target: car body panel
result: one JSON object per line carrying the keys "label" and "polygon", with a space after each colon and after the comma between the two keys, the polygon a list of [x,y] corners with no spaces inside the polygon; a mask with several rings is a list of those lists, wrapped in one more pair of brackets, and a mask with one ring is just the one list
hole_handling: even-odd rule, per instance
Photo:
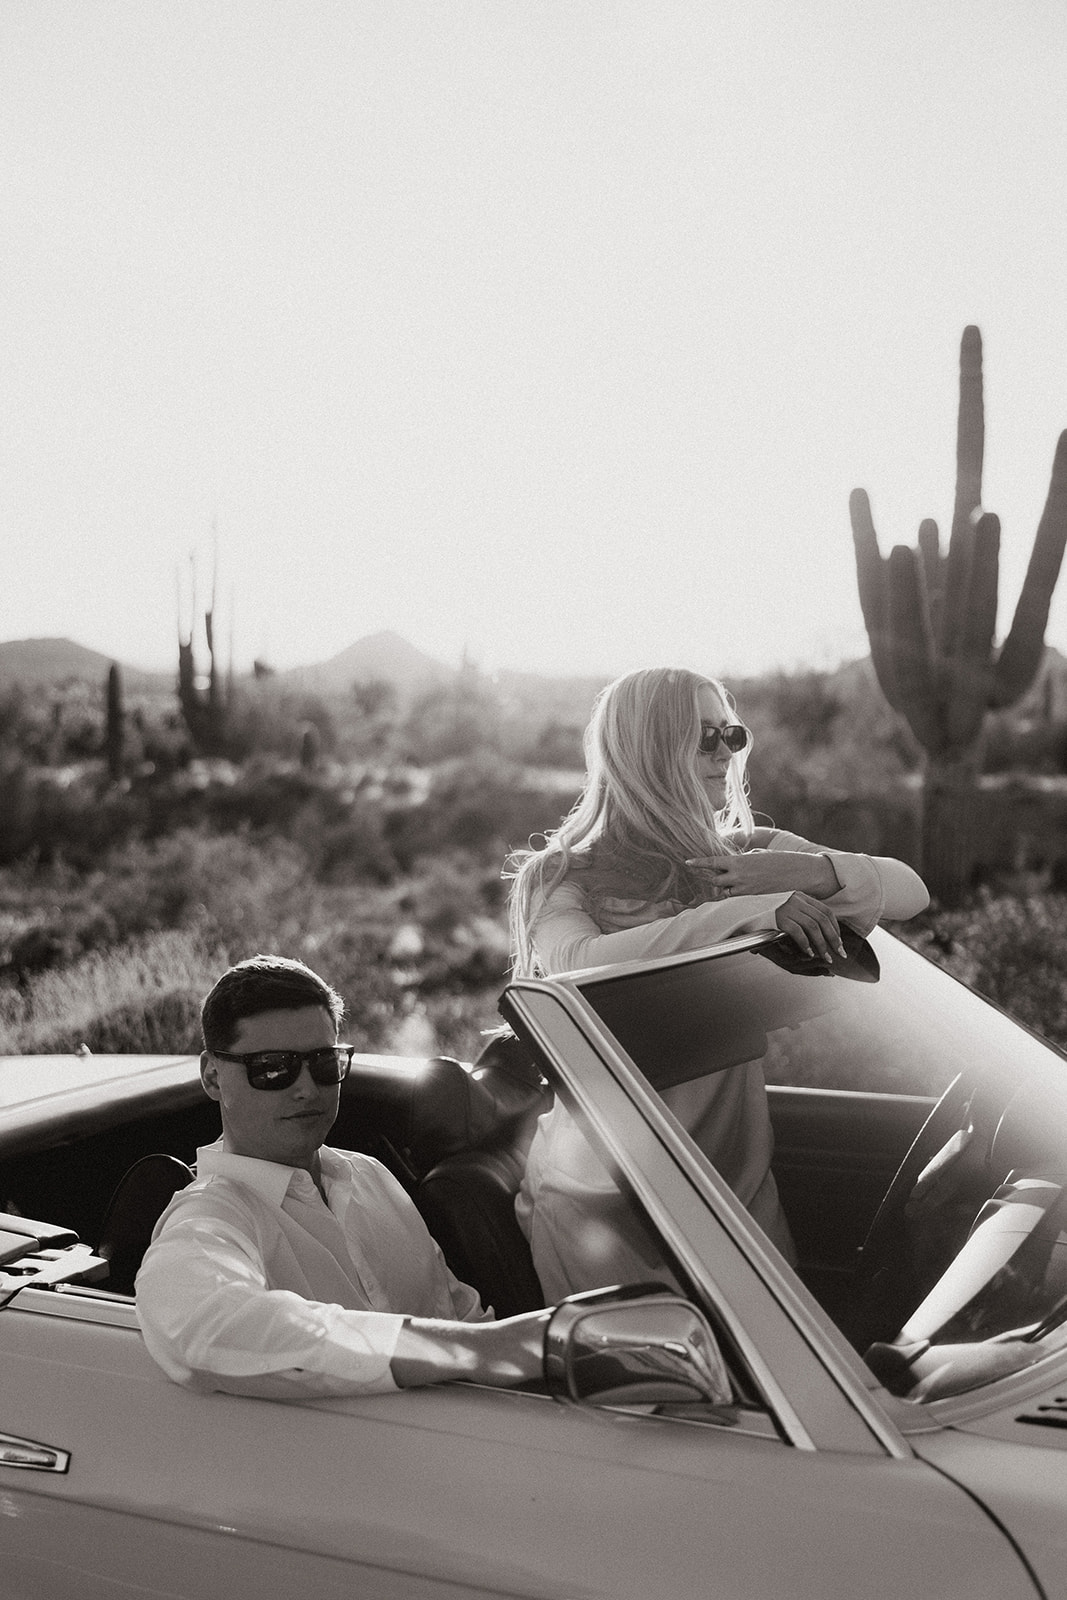
{"label": "car body panel", "polygon": [[11,1155],[41,1147],[72,1132],[83,1138],[92,1131],[149,1111],[155,1112],[196,1102],[199,1085],[198,1059],[191,1057],[100,1057],[72,1055],[36,1058],[9,1058],[0,1062],[0,1154]]}
{"label": "car body panel", "polygon": [[888,1600],[916,1592],[963,1597],[1033,1595],[1015,1553],[974,1503],[923,1463],[828,1451],[808,1452],[736,1429],[559,1404],[544,1397],[460,1386],[299,1406],[182,1391],[159,1374],[133,1330],[14,1309],[0,1316],[5,1430],[41,1436],[71,1452],[70,1471],[62,1477],[0,1469],[0,1507],[5,1553],[0,1595],[14,1594],[11,1571],[48,1576],[52,1600],[93,1593],[82,1581],[86,1565],[101,1597],[139,1583],[151,1592],[196,1597],[278,1593],[281,1572],[316,1595],[336,1592],[337,1562],[361,1595],[672,1596],[773,1595],[787,1571],[789,1594],[853,1593]]}
{"label": "car body panel", "polygon": [[1061,1449],[1042,1449],[1039,1445],[1005,1444],[992,1451],[985,1442],[960,1433],[945,1432],[926,1436],[916,1443],[921,1456],[962,1487],[987,1509],[1021,1552],[1047,1600],[1064,1600],[1067,1595],[1067,1519],[1063,1516],[1067,1497],[1067,1457]]}
{"label": "car body panel", "polygon": [[1067,1600],[1067,1425],[1067,1386],[1062,1382],[1031,1390],[1025,1397],[1014,1395],[1009,1404],[970,1420],[915,1438],[916,1453],[963,1487],[988,1509],[1027,1556],[1048,1600]]}

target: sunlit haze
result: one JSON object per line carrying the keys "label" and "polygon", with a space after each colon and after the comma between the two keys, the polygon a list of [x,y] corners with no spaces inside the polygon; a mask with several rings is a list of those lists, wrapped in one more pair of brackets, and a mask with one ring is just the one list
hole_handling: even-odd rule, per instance
{"label": "sunlit haze", "polygon": [[[441,660],[554,673],[606,673],[668,660],[724,675],[836,662],[865,652],[846,503],[853,486],[868,488],[883,545],[914,540],[920,518],[952,514],[959,336],[972,321],[984,335],[987,440],[984,502],[1003,519],[1000,632],[1006,631],[1045,496],[1057,435],[1067,424],[1066,8],[1060,0],[856,3],[852,0],[581,0],[369,0],[6,0],[0,12],[0,334],[4,353],[0,426],[0,639],[64,635],[134,665],[169,668],[176,661],[176,575],[196,552],[204,600],[217,530],[220,620],[243,667],[258,655],[281,667],[325,659],[366,634],[390,628]],[[1047,638],[1067,651],[1067,591],[1061,582]]]}

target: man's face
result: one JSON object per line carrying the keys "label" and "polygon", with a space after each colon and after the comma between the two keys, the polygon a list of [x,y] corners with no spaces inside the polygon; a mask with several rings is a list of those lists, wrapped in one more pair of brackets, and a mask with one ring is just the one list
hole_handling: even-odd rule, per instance
{"label": "man's face", "polygon": [[[201,1077],[207,1094],[220,1103],[225,1149],[229,1152],[307,1170],[314,1175],[318,1169],[317,1153],[338,1114],[340,1085],[316,1085],[305,1063],[295,1083],[282,1090],[259,1090],[249,1085],[244,1065],[220,1060],[206,1051],[201,1058]],[[315,1005],[297,1009],[264,1012],[243,1019],[227,1053],[244,1054],[269,1050],[309,1051],[336,1043],[336,1031],[328,1011]]]}

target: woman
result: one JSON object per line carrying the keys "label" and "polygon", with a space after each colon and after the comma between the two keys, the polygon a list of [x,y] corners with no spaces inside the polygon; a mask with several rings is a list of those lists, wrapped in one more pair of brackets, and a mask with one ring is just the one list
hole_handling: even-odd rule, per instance
{"label": "woman", "polygon": [[[775,928],[791,937],[803,952],[829,962],[840,948],[840,921],[866,935],[880,919],[909,919],[929,903],[923,881],[901,861],[831,850],[773,828],[755,828],[746,793],[745,763],[751,739],[722,684],[685,670],[656,668],[627,673],[603,690],[586,733],[587,778],[575,807],[543,847],[513,857],[510,908],[516,975],[547,974],[703,948],[737,934]],[[570,1292],[662,1273],[662,1264],[608,1173],[566,1111],[559,1105],[540,1119],[516,1208],[549,1304]],[[662,1091],[663,1098],[752,1215],[790,1260],[796,1257],[770,1169],[773,1144],[762,1069],[757,1061]]]}

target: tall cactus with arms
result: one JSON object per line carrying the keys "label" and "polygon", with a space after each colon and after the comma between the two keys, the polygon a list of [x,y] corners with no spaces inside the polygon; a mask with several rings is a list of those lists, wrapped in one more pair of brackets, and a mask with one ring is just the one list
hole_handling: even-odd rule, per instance
{"label": "tall cactus with arms", "polygon": [[1045,627],[1067,540],[1067,430],[1058,439],[1048,494],[1010,631],[999,650],[995,645],[1000,531],[999,518],[981,509],[984,426],[981,335],[977,327],[968,326],[961,341],[956,493],[948,551],[941,552],[937,523],[927,518],[920,526],[917,548],[895,545],[887,559],[881,556],[866,491],[855,489],[849,500],[860,600],[878,682],[890,705],[905,717],[925,753],[921,864],[932,894],[944,904],[957,902],[968,885],[973,849],[978,775],[986,711],[1015,704],[1035,679],[1043,654]]}

